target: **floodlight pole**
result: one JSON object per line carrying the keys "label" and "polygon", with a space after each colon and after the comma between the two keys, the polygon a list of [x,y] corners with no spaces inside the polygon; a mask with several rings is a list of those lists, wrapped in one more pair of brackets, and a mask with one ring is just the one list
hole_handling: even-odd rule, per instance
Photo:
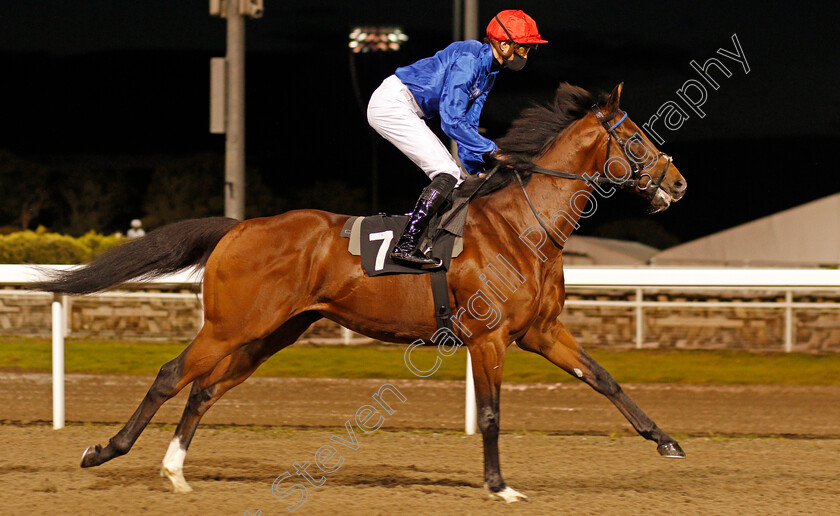
{"label": "floodlight pole", "polygon": [[464,39],[469,40],[479,40],[479,23],[478,18],[479,0],[464,0]]}
{"label": "floodlight pole", "polygon": [[226,139],[224,205],[225,203],[225,216],[241,220],[245,220],[245,192],[246,188],[245,177],[245,20],[240,11],[239,1],[229,0],[226,3],[227,32],[226,117],[225,125]]}
{"label": "floodlight pole", "polygon": [[245,177],[245,17],[260,18],[264,13],[264,0],[209,0],[210,15],[226,18],[226,58],[211,58],[210,119],[210,133],[226,133],[225,160],[225,180],[224,193],[225,215],[229,217],[244,220],[246,184]]}
{"label": "floodlight pole", "polygon": [[[479,40],[479,0],[453,0],[453,41],[464,40]],[[456,161],[460,164],[457,145],[454,140],[450,140],[450,151]]]}
{"label": "floodlight pole", "polygon": [[461,37],[463,22],[463,0],[453,0],[453,41],[457,41],[462,39]]}

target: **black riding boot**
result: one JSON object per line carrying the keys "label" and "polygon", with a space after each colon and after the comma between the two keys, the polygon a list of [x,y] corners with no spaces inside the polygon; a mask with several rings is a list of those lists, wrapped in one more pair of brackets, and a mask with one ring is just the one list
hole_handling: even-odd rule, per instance
{"label": "black riding boot", "polygon": [[393,260],[403,265],[424,268],[439,268],[442,264],[441,260],[427,257],[418,247],[432,218],[445,202],[455,187],[457,180],[449,174],[439,174],[432,180],[431,184],[424,189],[413,211],[399,240],[390,255]]}

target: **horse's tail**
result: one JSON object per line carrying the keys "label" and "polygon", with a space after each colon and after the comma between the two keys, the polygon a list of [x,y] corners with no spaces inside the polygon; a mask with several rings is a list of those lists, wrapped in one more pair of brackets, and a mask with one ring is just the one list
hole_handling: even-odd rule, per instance
{"label": "horse's tail", "polygon": [[98,292],[133,279],[149,279],[182,270],[192,266],[203,266],[220,240],[238,224],[239,220],[223,217],[210,217],[181,221],[155,229],[144,236],[130,241],[109,250],[87,264],[62,271],[48,272],[48,279],[34,285],[34,289],[62,294],[86,294]]}

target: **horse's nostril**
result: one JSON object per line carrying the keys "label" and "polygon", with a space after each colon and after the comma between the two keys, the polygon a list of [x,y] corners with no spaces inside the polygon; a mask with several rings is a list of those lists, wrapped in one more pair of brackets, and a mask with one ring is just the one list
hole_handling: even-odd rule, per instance
{"label": "horse's nostril", "polygon": [[679,179],[674,182],[673,187],[675,191],[680,192],[686,189],[686,183],[683,179]]}

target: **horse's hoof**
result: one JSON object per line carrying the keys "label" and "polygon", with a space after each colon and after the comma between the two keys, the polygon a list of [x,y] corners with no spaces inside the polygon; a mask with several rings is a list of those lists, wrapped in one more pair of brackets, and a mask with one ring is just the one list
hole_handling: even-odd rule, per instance
{"label": "horse's hoof", "polygon": [[101,461],[99,457],[102,450],[101,445],[97,445],[93,446],[89,446],[83,453],[81,464],[81,468],[85,468],[97,466],[101,464]]}
{"label": "horse's hoof", "polygon": [[160,471],[161,476],[169,479],[172,484],[174,492],[179,493],[188,493],[194,491],[184,478],[182,471],[171,471],[164,466]]}
{"label": "horse's hoof", "polygon": [[492,496],[499,497],[507,503],[512,503],[521,501],[528,502],[528,497],[523,494],[518,492],[510,487],[506,487],[502,490],[497,492],[490,491]]}
{"label": "horse's hoof", "polygon": [[661,444],[657,447],[657,451],[659,452],[661,456],[668,458],[681,458],[681,459],[686,457],[685,452],[681,448],[677,442],[672,441]]}

